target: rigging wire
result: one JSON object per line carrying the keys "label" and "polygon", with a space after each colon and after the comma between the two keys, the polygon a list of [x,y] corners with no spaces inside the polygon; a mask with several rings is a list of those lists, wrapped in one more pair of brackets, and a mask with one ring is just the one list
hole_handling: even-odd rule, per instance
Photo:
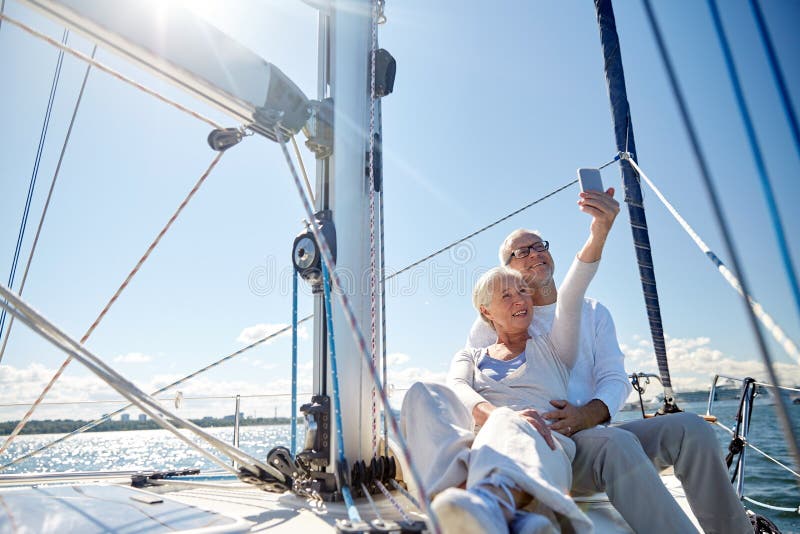
{"label": "rigging wire", "polygon": [[[91,65],[87,65],[83,79],[61,150],[51,183],[29,254],[18,291],[18,294],[22,295],[25,287],[30,268],[38,243],[42,229],[49,207],[57,180],[71,135],[79,107],[80,107],[91,67]],[[2,361],[5,351],[14,323],[14,317],[12,317],[9,322],[7,331],[0,349],[0,364]],[[95,58],[97,46],[95,44],[90,57]],[[0,327],[0,337],[2,337],[2,327]],[[2,314],[5,315],[5,309]]]}
{"label": "rigging wire", "polygon": [[[208,365],[153,392],[150,396],[155,396],[183,383],[223,363],[272,339],[289,331],[292,326],[286,326]],[[97,426],[132,407],[133,403],[129,403],[120,409],[95,420],[53,441],[23,455],[6,464],[0,466],[0,471],[17,464],[27,459],[47,450],[71,437],[89,430]],[[313,318],[313,314],[303,317],[298,321],[298,325],[308,321]]]}
{"label": "rigging wire", "polygon": [[[744,295],[741,284],[735,275],[709,247],[700,237],[662,193],[633,160],[628,160],[639,175],[656,195],[701,250],[717,268],[723,277],[740,295]],[[800,366],[800,352],[795,344],[774,320],[752,296],[746,295],[748,301],[753,311],[774,338],[784,349]]]}
{"label": "rigging wire", "polygon": [[745,128],[769,212],[784,267],[792,291],[799,318],[800,316],[800,290],[789,250],[783,225],[765,163],[748,107],[746,103],[740,81],[727,37],[720,16],[716,0],[707,0],[717,35],[722,49],[726,65],[739,109]]}
{"label": "rigging wire", "polygon": [[[462,239],[455,242],[405,267],[399,271],[385,277],[385,267],[381,271],[381,279],[383,283],[399,275],[468,239],[498,224],[567,188],[578,181],[575,180],[544,196],[481,228]],[[195,377],[280,335],[290,331],[291,326],[286,326],[200,369],[155,391],[151,395],[156,395],[182,384]],[[0,466],[1,471],[39,454],[72,437],[97,426],[130,408],[133,404],[128,404],[118,410],[97,419],[61,437]],[[386,422],[391,414],[385,412],[384,416],[386,428],[384,430],[385,444],[388,448],[388,439],[386,438],[390,424]],[[313,319],[313,313],[298,320],[298,325]],[[386,384],[386,373],[384,369],[384,390],[388,391]],[[605,167],[618,160],[618,155],[614,160],[602,166]],[[385,339],[385,325],[382,332]],[[382,212],[382,195],[380,195],[381,207]],[[383,347],[384,352],[386,344],[384,340]],[[384,307],[385,302],[381,302]]]}
{"label": "rigging wire", "polygon": [[211,119],[175,101],[170,99],[162,94],[139,83],[111,68],[101,63],[81,52],[62,44],[46,35],[5,14],[0,13],[0,21],[5,20],[32,35],[47,42],[52,45],[88,63],[122,81],[154,97],[159,100],[176,108],[208,124],[217,130],[223,127]]}
{"label": "rigging wire", "polygon": [[577,183],[576,179],[539,198],[483,227],[480,228],[464,237],[445,246],[393,273],[385,278],[385,280],[391,279],[415,267],[473,237],[487,230],[545,200]]}
{"label": "rigging wire", "polygon": [[[11,267],[8,280],[8,286],[13,287],[15,277],[23,242],[36,184],[49,126],[63,63],[64,54],[61,50],[57,57],[57,62],[51,85],[50,91],[41,130],[33,167],[26,198]],[[3,309],[0,313],[0,337],[2,337],[7,312]],[[64,30],[62,36],[62,43],[66,43],[69,35],[68,30]]]}
{"label": "rigging wire", "polygon": [[257,475],[262,469],[282,482],[286,480],[284,475],[275,468],[255,458],[211,435],[195,424],[181,417],[152,398],[107,365],[100,359],[37,312],[5,286],[0,283],[0,295],[5,299],[0,301],[0,306],[7,310],[45,339],[77,360],[121,395],[133,403],[147,415],[165,429],[170,431],[179,439],[208,459],[219,465],[224,469],[238,475],[238,471],[219,458],[204,449],[180,432],[178,426],[190,431],[216,449],[225,454],[252,473]]}
{"label": "rigging wire", "polygon": [[[712,181],[704,153],[701,147],[681,89],[678,84],[676,75],[651,4],[650,0],[643,0],[647,17],[652,30],[674,95],[702,178],[727,250],[732,262],[734,272],[738,273],[743,293],[750,294],[736,249],[733,244],[726,220],[722,212],[715,186]],[[776,397],[775,408],[778,415],[788,447],[798,466],[800,466],[800,449],[789,419],[783,397],[777,392]],[[746,298],[743,297],[748,318],[771,382],[779,385],[770,353],[752,310]]]}
{"label": "rigging wire", "polygon": [[781,98],[783,109],[793,135],[796,151],[800,157],[800,128],[798,128],[798,121],[789,94],[783,73],[774,47],[761,9],[756,0],[750,0],[750,3],[762,42],[763,43],[774,80]]}
{"label": "rigging wire", "polygon": [[[490,224],[479,229],[464,238],[453,243],[407,266],[395,273],[385,277],[385,270],[382,266],[381,279],[383,283],[399,275],[474,236],[498,224],[567,188],[578,181],[575,180],[567,184],[507,215]],[[191,379],[282,334],[289,332],[292,326],[286,326],[212,363],[156,391],[151,395],[156,395],[182,384]],[[17,464],[27,459],[37,455],[70,438],[97,426],[130,408],[133,405],[129,404],[118,410],[93,421],[8,463],[0,466],[0,471]],[[386,421],[391,414],[385,412],[384,416],[386,428],[384,429],[385,443],[388,448],[388,439],[386,438],[390,424]],[[298,320],[298,325],[313,319],[313,313]],[[384,369],[384,390],[388,391],[386,384],[386,373]],[[606,163],[604,167],[618,160],[619,155],[612,162]],[[380,195],[381,208],[382,212],[382,195]],[[384,325],[383,332],[384,338],[386,329]],[[386,344],[384,340],[383,347],[384,352]],[[384,307],[385,302],[381,302]]]}
{"label": "rigging wire", "polygon": [[[109,310],[137,273],[175,221],[217,164],[224,153],[219,151],[207,168],[167,222],[123,282],[119,287],[81,339],[79,343],[83,344],[87,341]],[[73,358],[68,356],[40,394],[36,401],[30,408],[0,448],[0,453],[6,450],[32,416],[35,410],[62,374]]]}
{"label": "rigging wire", "polygon": [[[282,133],[279,124],[274,129],[276,138],[280,145],[305,211],[310,229],[319,247],[320,255],[323,265],[334,266],[333,258],[330,247],[314,216],[312,207],[304,196],[301,181],[293,164]],[[333,288],[336,293],[360,354],[370,373],[372,379],[375,384],[380,384],[380,376],[369,355],[365,338],[359,326],[347,293],[343,289],[341,281],[337,272],[333,269],[330,273]],[[412,461],[408,446],[394,417],[390,417],[389,420],[404,460],[409,469],[411,477],[416,484],[420,493],[421,501],[424,505],[424,511],[428,517],[433,531],[437,534],[441,531],[436,517],[430,507],[430,502],[425,489],[421,484],[421,477]],[[377,387],[383,406],[389,406],[387,392],[381,387]]]}

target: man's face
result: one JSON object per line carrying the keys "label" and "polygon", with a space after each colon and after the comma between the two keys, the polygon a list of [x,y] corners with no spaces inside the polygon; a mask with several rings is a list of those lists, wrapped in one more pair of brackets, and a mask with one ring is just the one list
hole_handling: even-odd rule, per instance
{"label": "man's face", "polygon": [[[512,255],[508,267],[520,272],[528,285],[534,289],[544,287],[552,282],[554,271],[554,262],[548,250],[538,252],[529,248],[529,254],[523,258],[517,258]],[[523,234],[512,241],[511,246],[511,250],[526,249],[543,240],[535,234]]]}

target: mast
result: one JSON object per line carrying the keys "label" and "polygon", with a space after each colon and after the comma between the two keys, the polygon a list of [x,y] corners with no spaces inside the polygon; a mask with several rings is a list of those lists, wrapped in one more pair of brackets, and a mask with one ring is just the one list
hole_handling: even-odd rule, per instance
{"label": "mast", "polygon": [[[366,332],[370,324],[369,273],[369,174],[365,172],[369,133],[369,62],[371,27],[371,4],[369,0],[336,0],[331,20],[330,76],[334,113],[333,153],[330,163],[330,204],[337,236],[336,269],[343,282],[362,330]],[[339,300],[333,298],[333,321],[336,338],[339,389],[348,407],[342,414],[342,426],[346,456],[351,467],[357,460],[372,457],[370,441],[370,396],[372,385],[372,379],[362,360]],[[337,442],[332,439],[331,454],[331,465],[338,454]]]}
{"label": "mast", "polygon": [[[650,242],[641,189],[635,171],[627,160],[621,158],[620,165],[624,186],[625,202],[628,208],[634,245],[649,323],[660,376],[664,391],[664,404],[659,410],[659,414],[680,411],[675,403],[668,366],[662,321],[651,252]],[[638,163],[633,128],[627,96],[618,35],[611,0],[595,0],[606,77],[611,109],[617,151],[621,153],[629,153],[631,158]]]}

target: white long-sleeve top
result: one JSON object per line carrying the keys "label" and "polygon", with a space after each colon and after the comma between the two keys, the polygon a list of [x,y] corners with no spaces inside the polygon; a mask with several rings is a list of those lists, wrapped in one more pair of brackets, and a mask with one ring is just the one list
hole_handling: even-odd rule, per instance
{"label": "white long-sleeve top", "polygon": [[448,383],[470,412],[478,403],[487,401],[496,406],[504,406],[517,410],[531,407],[541,411],[550,410],[550,399],[566,398],[570,370],[576,361],[582,312],[583,296],[600,262],[585,263],[575,258],[559,291],[559,297],[555,306],[552,328],[547,331],[535,333],[528,341],[525,348],[526,364],[499,381],[493,380],[480,371],[477,366],[478,359],[486,348],[465,349],[456,354],[452,362],[448,376]]}
{"label": "white long-sleeve top", "polygon": [[[583,302],[581,324],[577,359],[570,373],[566,397],[553,398],[565,398],[574,405],[581,406],[593,399],[598,399],[607,406],[611,419],[621,409],[632,389],[624,367],[624,356],[618,344],[613,319],[608,309],[596,300],[587,298]],[[494,344],[498,336],[487,323],[478,317],[473,324],[466,343],[466,349],[481,348]],[[534,307],[534,315],[530,330],[532,337],[550,331],[553,325],[556,307],[556,303]]]}

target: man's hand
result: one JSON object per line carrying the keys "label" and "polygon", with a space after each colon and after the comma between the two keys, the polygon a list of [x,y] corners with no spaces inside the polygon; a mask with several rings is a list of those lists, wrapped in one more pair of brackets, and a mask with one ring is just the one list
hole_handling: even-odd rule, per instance
{"label": "man's hand", "polygon": [[609,419],[609,413],[605,404],[598,399],[594,399],[585,405],[581,407],[574,406],[564,399],[552,400],[549,403],[557,409],[543,414],[543,418],[554,421],[550,426],[551,430],[556,431],[566,436],[570,436],[578,431],[593,427]]}
{"label": "man's hand", "polygon": [[542,436],[552,450],[556,450],[555,440],[552,435],[550,428],[539,413],[535,410],[530,408],[528,409],[522,410],[515,412],[532,425]]}

